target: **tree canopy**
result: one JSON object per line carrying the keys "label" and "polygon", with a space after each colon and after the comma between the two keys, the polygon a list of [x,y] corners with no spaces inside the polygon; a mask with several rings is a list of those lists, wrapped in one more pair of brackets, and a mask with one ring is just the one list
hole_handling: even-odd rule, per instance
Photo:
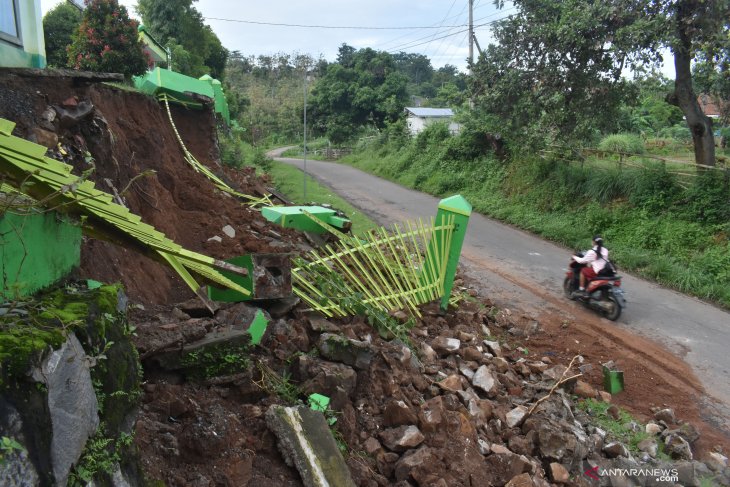
{"label": "tree canopy", "polygon": [[199,77],[206,73],[218,79],[223,79],[228,52],[222,45],[218,37],[209,26],[204,24],[204,19],[202,15],[193,5],[196,0],[139,0],[137,9],[145,26],[154,37],[171,50],[173,69],[184,74],[194,77]]}
{"label": "tree canopy", "polygon": [[663,47],[671,48],[675,60],[676,79],[673,94],[667,99],[681,108],[693,134],[697,163],[714,164],[711,123],[701,112],[692,85],[690,62],[700,52],[712,50],[727,36],[727,27],[730,22],[730,3],[726,0],[609,0],[602,2],[587,0],[514,0],[518,12],[495,24],[493,31],[496,43],[489,46],[473,67],[472,95],[479,109],[500,117],[509,132],[524,131],[558,140],[589,139],[599,132],[611,131],[620,119],[618,111],[622,104],[638,94],[622,76],[626,70],[659,63]]}
{"label": "tree canopy", "polygon": [[148,64],[138,37],[138,23],[130,18],[125,7],[120,5],[117,0],[86,0],[86,8],[83,14],[82,22],[72,37],[72,42],[68,51],[68,63],[76,69],[95,71],[121,73],[128,77],[144,73],[147,69]]}
{"label": "tree canopy", "polygon": [[82,15],[79,9],[68,3],[64,2],[59,4],[45,14],[42,21],[43,25],[47,64],[52,67],[66,67],[68,60],[67,47],[71,44],[72,36],[81,22]]}
{"label": "tree canopy", "polygon": [[311,116],[315,127],[336,143],[348,139],[362,126],[370,125],[380,128],[399,118],[408,99],[406,76],[397,71],[395,59],[388,53],[367,48],[357,50],[345,44],[340,47],[337,63],[330,64],[322,77],[313,89]]}

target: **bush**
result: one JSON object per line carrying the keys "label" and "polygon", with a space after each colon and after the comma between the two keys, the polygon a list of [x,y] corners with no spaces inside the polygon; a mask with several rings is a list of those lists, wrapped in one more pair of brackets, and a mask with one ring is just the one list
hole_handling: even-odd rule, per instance
{"label": "bush", "polygon": [[666,138],[670,138],[674,139],[683,143],[692,143],[692,136],[690,131],[686,124],[678,124],[668,128],[663,129],[657,134],[661,137]]}
{"label": "bush", "polygon": [[625,133],[627,134],[616,134],[610,135],[602,139],[598,146],[599,150],[605,151],[635,154],[643,154],[645,151],[645,146],[643,140],[638,135]]}
{"label": "bush", "polygon": [[128,77],[142,74],[147,70],[148,64],[138,37],[138,23],[130,19],[125,7],[119,5],[117,0],[85,0],[86,6],[81,24],[73,36],[71,44],[68,49],[68,63],[75,68],[92,71],[121,73]]}

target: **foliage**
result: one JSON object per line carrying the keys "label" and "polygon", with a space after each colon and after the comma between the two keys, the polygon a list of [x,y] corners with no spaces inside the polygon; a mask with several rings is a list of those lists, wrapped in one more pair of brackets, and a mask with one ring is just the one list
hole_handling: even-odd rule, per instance
{"label": "foliage", "polygon": [[619,102],[636,95],[621,74],[624,67],[658,60],[655,51],[659,41],[652,34],[655,20],[642,8],[621,1],[595,2],[576,0],[561,2],[520,0],[513,2],[519,11],[494,25],[495,44],[490,45],[473,67],[474,74],[471,84],[472,96],[480,108],[498,115],[509,130],[524,131],[531,128],[548,140],[570,140],[578,138],[592,138],[596,130],[615,132]]}
{"label": "foliage", "polygon": [[81,12],[75,7],[67,2],[63,2],[47,12],[42,21],[43,25],[47,64],[52,67],[66,67],[68,59],[67,48],[71,43],[73,34],[78,28],[82,18]]}
{"label": "foliage", "polygon": [[[316,82],[323,60],[316,61],[308,55],[278,53],[271,56],[245,57],[237,52],[232,52],[226,70],[227,92],[232,116],[242,128],[241,139],[254,146],[284,143],[302,140],[303,124],[304,93],[305,85],[310,92]],[[309,72],[310,80],[305,82],[305,71]]]}
{"label": "foliage", "polygon": [[393,122],[401,116],[407,100],[406,77],[397,70],[393,56],[386,52],[365,48],[356,51],[345,43],[341,48],[337,63],[330,64],[322,77],[313,89],[311,115],[313,126],[318,133],[324,134],[337,144],[352,137],[363,126],[385,127],[386,122]]}
{"label": "foliage", "polygon": [[72,37],[72,42],[68,50],[68,63],[76,69],[81,69],[100,72],[114,72],[121,73],[128,77],[144,73],[147,68],[147,62],[138,37],[137,22],[129,18],[126,8],[119,5],[118,0],[86,0],[86,5],[81,24]]}
{"label": "foliage", "polygon": [[145,26],[156,39],[172,51],[172,64],[174,70],[196,78],[209,73],[212,77],[222,80],[228,56],[228,52],[222,45],[218,37],[209,26],[204,24],[202,14],[192,5],[196,0],[139,0],[137,7]]}
{"label": "foliage", "polygon": [[637,423],[631,415],[622,409],[619,409],[619,417],[615,420],[607,411],[612,404],[591,399],[588,399],[578,402],[578,408],[588,414],[598,427],[607,432],[607,441],[618,441],[627,445],[632,452],[639,453],[637,446],[639,442],[651,436],[645,432],[641,427],[638,432],[631,428],[631,423]]}
{"label": "foliage", "polygon": [[88,440],[79,460],[70,473],[68,481],[68,486],[77,487],[88,485],[91,481],[98,480],[102,475],[111,475],[122,459],[122,452],[133,444],[133,435],[124,433],[115,438],[109,437],[105,431],[105,424],[101,423],[95,436]]}
{"label": "foliage", "polygon": [[645,152],[645,147],[644,142],[638,135],[627,133],[621,134],[614,134],[604,137],[600,142],[598,146],[598,150],[633,154],[641,154]]}
{"label": "foliage", "polygon": [[0,465],[3,465],[5,461],[5,456],[17,452],[26,452],[25,448],[18,442],[14,439],[3,435],[0,439]]}
{"label": "foliage", "polygon": [[233,374],[241,372],[250,368],[251,364],[249,357],[249,348],[239,343],[232,344],[228,343],[214,346],[209,346],[202,349],[187,353],[182,357],[181,364],[187,371],[191,377],[206,379],[214,377]]}
{"label": "foliage", "polygon": [[243,140],[244,130],[236,124],[228,130],[218,132],[218,136],[220,152],[220,156],[222,163],[230,167],[239,169],[245,166],[252,166],[266,172],[270,171],[272,162],[261,148],[254,148],[250,144]]}

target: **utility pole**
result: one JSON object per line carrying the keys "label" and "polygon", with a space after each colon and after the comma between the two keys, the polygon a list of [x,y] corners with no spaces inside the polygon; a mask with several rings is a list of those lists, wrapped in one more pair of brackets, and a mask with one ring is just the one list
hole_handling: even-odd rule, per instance
{"label": "utility pole", "polygon": [[304,108],[303,123],[304,127],[303,144],[304,149],[303,152],[303,203],[307,204],[307,169],[307,103],[308,81],[308,68],[305,64],[304,75]]}
{"label": "utility pole", "polygon": [[472,65],[474,61],[473,51],[474,37],[473,14],[473,0],[469,0],[469,35],[468,33],[469,41],[469,57],[470,71]]}

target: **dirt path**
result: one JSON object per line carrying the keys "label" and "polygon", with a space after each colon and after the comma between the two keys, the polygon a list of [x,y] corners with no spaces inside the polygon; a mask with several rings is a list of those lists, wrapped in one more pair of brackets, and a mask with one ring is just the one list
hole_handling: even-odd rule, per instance
{"label": "dirt path", "polygon": [[[696,422],[703,421],[703,447],[710,447],[710,442],[730,444],[730,348],[730,314],[700,301],[622,273],[629,303],[623,316],[614,324],[562,297],[561,285],[570,251],[475,213],[471,218],[462,260],[470,277],[483,295],[527,320],[538,320],[547,333],[530,339],[530,352],[570,357],[579,352],[595,364],[614,359],[623,367],[626,379],[626,393],[620,395],[618,402],[640,415],[651,415],[650,407],[668,404],[675,408],[679,417]],[[347,166],[309,159],[306,171],[383,225],[418,218],[429,218],[435,214],[438,199],[400,186]],[[302,160],[276,157],[282,152],[272,151],[277,160],[302,168]],[[590,377],[597,384],[601,382],[600,371],[595,368]]]}

